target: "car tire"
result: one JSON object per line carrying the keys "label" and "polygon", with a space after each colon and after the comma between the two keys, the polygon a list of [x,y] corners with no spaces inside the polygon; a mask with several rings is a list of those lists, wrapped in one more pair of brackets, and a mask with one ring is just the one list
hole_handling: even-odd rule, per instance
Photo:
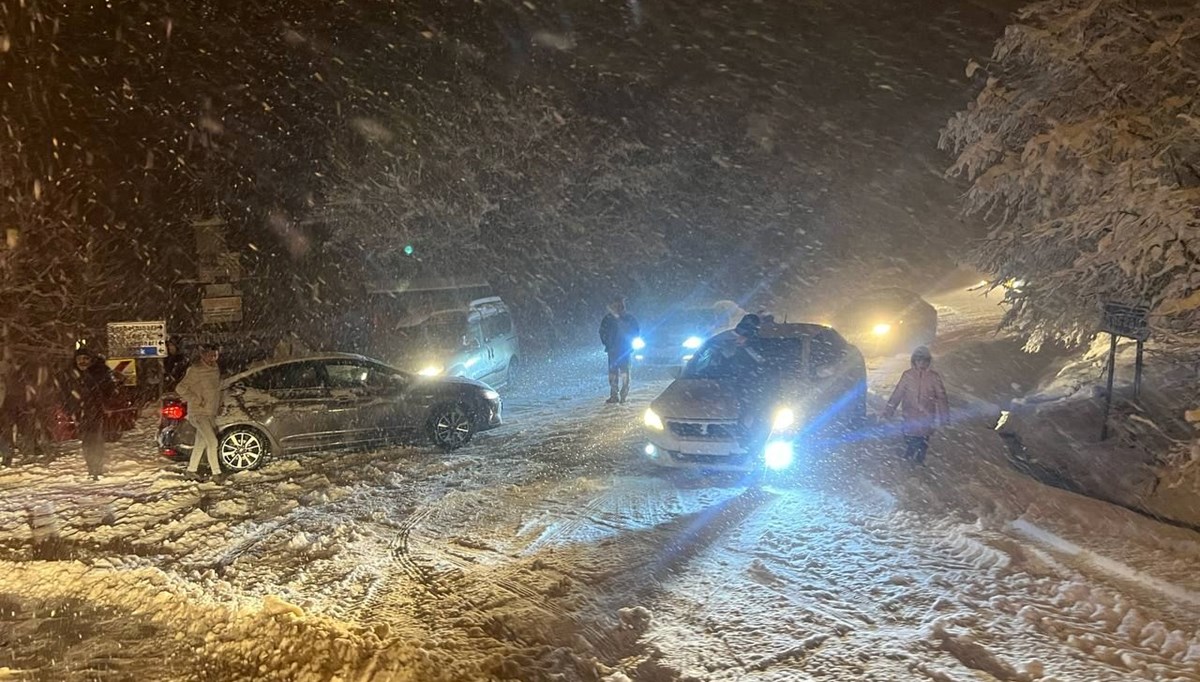
{"label": "car tire", "polygon": [[266,460],[270,452],[270,443],[266,436],[260,431],[251,427],[237,426],[222,433],[218,439],[218,456],[222,469],[226,471],[245,471],[259,468]]}
{"label": "car tire", "polygon": [[475,420],[470,410],[464,405],[460,403],[447,403],[436,407],[431,411],[427,424],[427,430],[429,438],[434,445],[446,451],[452,451],[467,445],[474,436],[476,429]]}

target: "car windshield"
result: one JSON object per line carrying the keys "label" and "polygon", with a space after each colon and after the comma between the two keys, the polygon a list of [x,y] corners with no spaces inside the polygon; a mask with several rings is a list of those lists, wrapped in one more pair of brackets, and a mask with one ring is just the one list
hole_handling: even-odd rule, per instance
{"label": "car windshield", "polygon": [[711,310],[704,309],[700,310],[686,310],[677,312],[664,319],[659,326],[659,334],[667,336],[687,336],[696,335],[705,336],[712,331],[716,324],[716,317]]}
{"label": "car windshield", "polygon": [[450,312],[432,315],[417,325],[398,328],[399,339],[404,343],[423,348],[450,349],[458,348],[462,343],[462,339],[467,327],[464,313],[458,312]]}
{"label": "car windshield", "polygon": [[755,375],[770,375],[781,376],[801,374],[803,363],[803,340],[799,338],[773,338],[752,340],[741,348],[734,337],[708,343],[686,367],[683,376],[687,378],[717,380],[750,378]]}

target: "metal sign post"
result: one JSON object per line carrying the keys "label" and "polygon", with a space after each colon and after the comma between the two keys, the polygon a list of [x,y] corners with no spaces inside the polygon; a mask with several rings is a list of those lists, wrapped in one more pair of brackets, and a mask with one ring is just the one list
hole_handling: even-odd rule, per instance
{"label": "metal sign post", "polygon": [[[158,361],[160,370],[159,375],[164,375],[162,364],[167,353],[166,346],[166,321],[139,321],[137,322],[116,322],[107,324],[108,355],[110,359],[110,366],[117,370],[126,369],[123,373],[123,381],[126,386],[139,386],[136,371],[138,360]],[[160,380],[160,400],[162,389]]]}
{"label": "metal sign post", "polygon": [[1115,377],[1115,359],[1119,337],[1126,337],[1136,340],[1134,398],[1140,397],[1142,381],[1144,343],[1149,338],[1150,332],[1148,321],[1149,309],[1143,306],[1109,303],[1105,303],[1100,331],[1110,333],[1111,339],[1107,370],[1107,386],[1101,434],[1101,440],[1106,440],[1109,434],[1108,423],[1112,402]]}

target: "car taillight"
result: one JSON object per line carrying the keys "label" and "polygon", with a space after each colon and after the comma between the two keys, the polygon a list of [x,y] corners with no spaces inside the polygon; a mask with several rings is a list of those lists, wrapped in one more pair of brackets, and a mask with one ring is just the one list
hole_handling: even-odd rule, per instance
{"label": "car taillight", "polygon": [[161,414],[163,418],[173,420],[181,420],[185,418],[187,413],[186,404],[182,403],[168,403],[162,407]]}

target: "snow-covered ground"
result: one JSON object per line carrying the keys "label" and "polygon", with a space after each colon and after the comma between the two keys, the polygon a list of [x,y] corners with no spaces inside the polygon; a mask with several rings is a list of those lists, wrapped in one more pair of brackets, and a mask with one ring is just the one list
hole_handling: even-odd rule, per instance
{"label": "snow-covered ground", "polygon": [[[628,407],[605,406],[601,359],[586,351],[532,370],[507,399],[507,424],[457,454],[402,448],[279,459],[222,486],[186,482],[151,450],[150,421],[115,448],[114,474],[95,484],[85,479],[77,453],[0,474],[0,678],[69,679],[690,680],[1200,680],[1200,535],[1037,483],[1010,469],[992,427],[1000,386],[1016,394],[1035,379],[1006,374],[1025,360],[991,334],[997,311],[977,298],[957,294],[938,300],[945,340],[935,349],[955,398],[956,425],[936,438],[927,468],[897,461],[890,439],[867,439],[804,458],[795,476],[750,489],[734,477],[658,472],[638,455],[639,414],[667,379],[643,377]],[[876,405],[905,364],[903,357],[871,363]]]}

